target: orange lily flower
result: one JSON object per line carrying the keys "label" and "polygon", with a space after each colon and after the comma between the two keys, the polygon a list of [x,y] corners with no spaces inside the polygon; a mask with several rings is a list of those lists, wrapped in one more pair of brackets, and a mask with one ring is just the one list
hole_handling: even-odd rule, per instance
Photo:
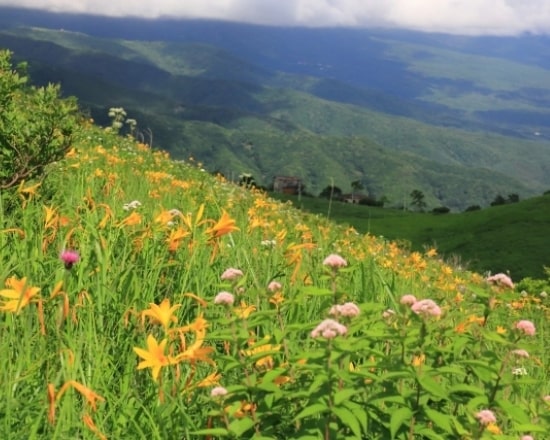
{"label": "orange lily flower", "polygon": [[165,350],[168,340],[164,338],[159,344],[153,335],[149,335],[147,338],[147,350],[137,347],[133,347],[136,354],[143,359],[138,365],[137,369],[151,368],[153,380],[156,382],[158,378],[161,368],[175,363],[175,359],[170,356],[165,355]]}
{"label": "orange lily flower", "polygon": [[168,328],[171,322],[177,322],[177,318],[172,314],[182,305],[177,304],[170,306],[170,300],[166,298],[162,301],[160,305],[150,303],[150,308],[141,312],[142,318],[148,316],[152,320],[157,323],[161,325],[166,329]]}
{"label": "orange lily flower", "polygon": [[73,380],[69,380],[62,386],[57,395],[57,400],[59,400],[66,390],[70,387],[72,387],[76,390],[85,398],[87,402],[94,411],[97,410],[97,401],[106,401],[103,397],[99,395],[89,388],[78,382]]}
{"label": "orange lily flower", "polygon": [[206,233],[212,237],[210,238],[218,238],[226,234],[228,234],[234,231],[238,231],[240,230],[236,225],[235,220],[231,218],[227,212],[223,209],[221,218],[210,228],[206,229]]}
{"label": "orange lily flower", "polygon": [[27,287],[27,279],[26,277],[20,280],[15,277],[11,277],[6,280],[5,284],[8,289],[0,290],[0,296],[8,299],[8,301],[4,301],[0,307],[0,310],[15,313],[19,313],[21,309],[29,304],[34,296],[35,296],[40,292],[40,288],[36,287]]}
{"label": "orange lily flower", "polygon": [[141,217],[138,213],[134,211],[127,217],[121,221],[118,225],[119,226],[132,226],[141,223]]}

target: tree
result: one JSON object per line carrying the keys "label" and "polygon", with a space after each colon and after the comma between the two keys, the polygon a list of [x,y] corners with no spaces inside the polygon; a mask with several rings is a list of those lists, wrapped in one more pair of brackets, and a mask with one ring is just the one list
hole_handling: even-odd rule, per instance
{"label": "tree", "polygon": [[241,186],[248,187],[246,188],[257,187],[256,182],[252,174],[248,173],[243,173],[239,175],[239,185]]}
{"label": "tree", "polygon": [[11,51],[0,51],[0,189],[11,188],[26,180],[41,176],[45,171],[47,165],[63,158],[72,143],[72,137],[78,126],[77,112],[78,108],[75,99],[60,99],[60,86],[50,84],[44,87],[32,87],[27,84],[28,78],[25,73],[26,65],[20,65],[14,68],[11,63]]}
{"label": "tree", "polygon": [[422,211],[426,206],[426,204],[424,200],[425,196],[423,192],[417,189],[414,189],[410,194],[411,200],[412,198],[411,205],[417,208],[418,210]]}
{"label": "tree", "polygon": [[502,195],[498,194],[495,198],[490,204],[492,206],[504,205],[507,201],[506,200]]}
{"label": "tree", "polygon": [[336,199],[340,198],[343,192],[342,191],[339,187],[335,186],[329,185],[322,190],[319,195],[320,198],[335,199]]}

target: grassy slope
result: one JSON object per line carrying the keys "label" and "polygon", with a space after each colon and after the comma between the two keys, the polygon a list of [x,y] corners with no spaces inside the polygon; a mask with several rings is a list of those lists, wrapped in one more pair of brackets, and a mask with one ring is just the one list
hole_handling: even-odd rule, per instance
{"label": "grassy slope", "polygon": [[[317,193],[333,179],[340,187],[347,187],[351,180],[363,180],[375,197],[385,195],[395,202],[415,187],[427,193],[427,201],[433,206],[443,204],[460,210],[473,203],[486,204],[497,194],[516,192],[525,197],[540,193],[550,185],[547,159],[550,146],[544,143],[521,141],[503,137],[435,127],[406,118],[392,117],[358,107],[317,98],[302,92],[252,84],[278,82],[269,73],[231,57],[227,52],[202,45],[150,43],[96,39],[80,34],[34,29],[20,32],[27,37],[40,41],[41,49],[34,45],[34,55],[45,63],[57,58],[56,73],[41,74],[42,79],[55,80],[56,74],[62,81],[64,90],[79,97],[99,122],[106,122],[105,115],[108,107],[123,105],[139,123],[152,128],[158,143],[169,147],[173,155],[182,158],[193,156],[206,163],[209,169],[222,171],[228,176],[250,171],[265,185],[277,174],[293,174],[302,177],[311,193]],[[225,77],[247,79],[248,83],[215,79]],[[19,49],[25,51],[25,39],[18,39]],[[317,80],[305,78],[313,84]]]}
{"label": "grassy slope", "polygon": [[435,245],[440,253],[478,271],[504,272],[509,271],[513,278],[518,279],[529,276],[542,278],[544,274],[543,266],[550,266],[548,251],[550,247],[550,194],[522,201],[516,204],[497,206],[477,211],[445,215],[437,215],[362,206],[357,206],[333,202],[330,207],[327,200],[302,197],[300,201],[293,197],[294,203],[306,210],[324,216],[330,215],[333,220],[351,225],[363,233],[367,232],[400,241],[415,250],[423,250],[427,246]]}

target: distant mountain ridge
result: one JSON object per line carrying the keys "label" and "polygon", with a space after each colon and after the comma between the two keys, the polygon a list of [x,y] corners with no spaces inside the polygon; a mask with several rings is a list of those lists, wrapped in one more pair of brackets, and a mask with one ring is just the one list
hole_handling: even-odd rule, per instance
{"label": "distant mountain ridge", "polygon": [[[550,84],[544,81],[546,55],[550,50],[541,45],[539,54],[517,51],[521,41],[546,42],[544,37],[528,37],[516,40],[506,50],[498,48],[491,39],[476,39],[398,32],[337,29],[275,28],[205,21],[155,21],[62,15],[2,9],[0,17],[0,46],[12,49],[18,59],[30,61],[31,77],[38,82],[61,82],[65,92],[76,96],[98,122],[108,124],[107,111],[110,106],[124,106],[140,125],[154,132],[155,144],[182,158],[193,156],[209,169],[236,176],[241,172],[251,172],[265,185],[278,173],[302,177],[309,191],[316,193],[333,181],[344,189],[353,180],[360,180],[375,197],[386,196],[395,204],[416,187],[426,193],[429,204],[461,209],[471,204],[486,204],[498,194],[519,193],[523,197],[539,194],[550,186],[550,108]],[[483,44],[491,48],[492,57],[481,56]]]}

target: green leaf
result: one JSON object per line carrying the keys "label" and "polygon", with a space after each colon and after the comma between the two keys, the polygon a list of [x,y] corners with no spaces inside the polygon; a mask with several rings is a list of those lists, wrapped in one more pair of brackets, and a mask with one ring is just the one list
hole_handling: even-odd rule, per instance
{"label": "green leaf", "polygon": [[193,435],[202,435],[207,436],[205,435],[222,436],[227,436],[229,435],[229,431],[227,429],[223,428],[210,428],[208,429],[204,429],[192,432]]}
{"label": "green leaf", "polygon": [[314,296],[330,296],[335,294],[329,289],[323,288],[322,288],[314,286],[306,286],[301,290],[301,294],[305,295]]}
{"label": "green leaf", "polygon": [[524,432],[547,432],[547,427],[533,424],[529,423],[525,424],[522,424],[514,425],[514,430]]}
{"label": "green leaf", "polygon": [[359,422],[356,417],[351,411],[344,407],[332,407],[332,413],[336,415],[345,426],[350,428],[353,433],[358,437],[361,437],[361,428]]}
{"label": "green leaf", "polygon": [[501,399],[497,399],[495,402],[513,421],[522,424],[529,424],[531,421],[529,416],[525,413],[521,407],[514,404],[507,400]]}
{"label": "green leaf", "polygon": [[255,421],[248,417],[243,417],[245,418],[237,419],[230,423],[229,428],[229,432],[233,433],[242,439],[243,434],[254,426]]}
{"label": "green leaf", "polygon": [[403,407],[391,412],[390,427],[390,434],[391,438],[395,438],[395,436],[399,430],[402,425],[409,422],[413,415],[411,409],[407,407]]}
{"label": "green leaf", "polygon": [[344,389],[342,390],[337,392],[334,396],[334,404],[339,406],[342,402],[346,401],[352,396],[360,392],[360,390],[350,389]]}
{"label": "green leaf", "polygon": [[418,375],[417,380],[423,390],[435,396],[442,398],[448,398],[448,391],[440,384],[431,377],[427,375]]}
{"label": "green leaf", "polygon": [[425,406],[423,409],[427,417],[436,425],[447,433],[451,434],[454,430],[452,424],[453,419],[451,416],[439,412]]}
{"label": "green leaf", "polygon": [[294,418],[294,421],[310,416],[319,414],[328,410],[328,407],[326,402],[322,402],[324,403],[316,403],[305,408]]}

